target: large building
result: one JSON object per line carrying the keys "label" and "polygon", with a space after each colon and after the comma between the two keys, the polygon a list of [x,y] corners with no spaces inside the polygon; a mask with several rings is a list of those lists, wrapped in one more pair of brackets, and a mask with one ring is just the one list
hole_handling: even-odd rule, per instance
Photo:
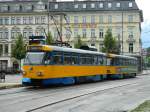
{"label": "large building", "polygon": [[120,44],[120,50],[122,54],[134,54],[141,55],[141,23],[143,19],[142,11],[138,7],[135,0],[101,0],[93,1],[89,0],[85,1],[72,1],[62,2],[43,0],[12,0],[10,1],[1,1],[0,4],[0,61],[4,63],[9,67],[11,67],[15,64],[15,60],[11,56],[11,52],[15,39],[20,32],[23,36],[25,41],[27,41],[29,36],[34,35],[44,35],[44,29],[47,33],[49,30],[52,34],[55,40],[59,39],[59,35],[64,39],[62,40],[70,43],[73,48],[74,44],[79,35],[85,43],[90,46],[94,46],[100,51],[102,50],[104,37],[107,30],[110,29],[113,35]]}

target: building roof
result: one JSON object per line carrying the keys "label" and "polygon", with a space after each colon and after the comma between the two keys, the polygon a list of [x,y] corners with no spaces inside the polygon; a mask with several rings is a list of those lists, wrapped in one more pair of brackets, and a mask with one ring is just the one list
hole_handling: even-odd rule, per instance
{"label": "building roof", "polygon": [[[55,12],[72,12],[87,11],[117,11],[126,10],[124,11],[133,10],[139,10],[139,9],[135,1],[136,0],[103,0],[93,1],[87,0],[89,1],[71,1],[55,2],[50,2],[49,7],[50,11]],[[111,3],[111,8],[108,7],[108,3]],[[115,6],[117,5],[115,4],[120,3],[120,7]],[[58,4],[58,8],[56,10],[55,5],[56,4]],[[83,8],[83,4],[86,4],[86,8]],[[129,3],[133,4],[132,5],[132,7],[129,7]],[[91,7],[92,4],[95,4],[94,8]],[[104,6],[100,8],[100,5],[102,3],[103,5]],[[75,5],[78,5],[76,9],[75,6]]]}

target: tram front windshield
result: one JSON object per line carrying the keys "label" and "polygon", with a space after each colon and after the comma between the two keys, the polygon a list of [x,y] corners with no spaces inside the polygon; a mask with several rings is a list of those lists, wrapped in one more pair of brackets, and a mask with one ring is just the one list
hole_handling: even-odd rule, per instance
{"label": "tram front windshield", "polygon": [[24,64],[27,65],[38,65],[42,64],[44,56],[45,53],[43,52],[28,52],[26,55],[26,57],[24,61]]}

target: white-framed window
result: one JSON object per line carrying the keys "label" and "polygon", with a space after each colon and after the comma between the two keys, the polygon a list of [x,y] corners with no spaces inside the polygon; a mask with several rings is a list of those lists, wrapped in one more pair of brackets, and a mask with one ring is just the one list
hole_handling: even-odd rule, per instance
{"label": "white-framed window", "polygon": [[103,3],[100,3],[99,6],[101,8],[103,8]]}
{"label": "white-framed window", "polygon": [[91,3],[91,8],[95,8],[95,3]]}
{"label": "white-framed window", "polygon": [[82,16],[82,23],[85,24],[86,22],[86,16]]}
{"label": "white-framed window", "polygon": [[85,38],[86,38],[86,29],[84,29],[86,28],[82,29],[82,37]]}
{"label": "white-framed window", "polygon": [[122,16],[120,15],[116,15],[116,22],[122,22]]}
{"label": "white-framed window", "polygon": [[104,32],[102,28],[100,28],[99,31],[99,38],[103,38],[104,36]]}
{"label": "white-framed window", "polygon": [[78,22],[78,16],[74,16],[74,23],[77,24]]}
{"label": "white-framed window", "polygon": [[130,8],[133,7],[133,3],[131,2],[129,2],[129,6]]}
{"label": "white-framed window", "polygon": [[0,25],[4,24],[3,23],[3,19],[4,18],[0,17]]}
{"label": "white-framed window", "polygon": [[95,23],[95,16],[93,14],[91,17],[91,23]]}
{"label": "white-framed window", "polygon": [[29,24],[33,24],[33,17],[31,15],[29,18]]}
{"label": "white-framed window", "polygon": [[120,2],[118,2],[117,4],[116,2],[116,7],[118,7],[119,9],[120,5]]}
{"label": "white-framed window", "polygon": [[83,4],[83,8],[86,8],[86,4]]}
{"label": "white-framed window", "polygon": [[99,23],[103,23],[103,15],[100,15],[99,18]]}
{"label": "white-framed window", "polygon": [[4,5],[1,7],[1,11],[5,11],[3,12],[8,11],[8,5]]}
{"label": "white-framed window", "polygon": [[91,38],[95,38],[95,29],[91,29]]}
{"label": "white-framed window", "polygon": [[40,24],[40,17],[35,17],[35,24]]}
{"label": "white-framed window", "polygon": [[133,22],[133,15],[128,15],[128,22]]}
{"label": "white-framed window", "polygon": [[102,50],[104,46],[104,44],[102,43],[100,43],[99,46],[100,51],[102,51]]}
{"label": "white-framed window", "polygon": [[58,9],[58,4],[55,4],[55,9]]}
{"label": "white-framed window", "polygon": [[21,24],[21,18],[19,17],[17,17],[17,24]]}
{"label": "white-framed window", "polygon": [[76,4],[75,3],[74,8],[78,8],[78,4]]}
{"label": "white-framed window", "polygon": [[76,28],[74,28],[74,36],[75,38],[78,37],[78,29]]}
{"label": "white-framed window", "polygon": [[108,23],[112,23],[112,15],[108,15]]}
{"label": "white-framed window", "polygon": [[11,17],[11,24],[15,24],[16,22],[15,21],[15,17]]}
{"label": "white-framed window", "polygon": [[41,18],[41,23],[44,24],[46,23],[46,18],[47,17],[43,16]]}
{"label": "white-framed window", "polygon": [[133,43],[129,43],[129,53],[133,53]]}
{"label": "white-framed window", "polygon": [[112,3],[108,3],[108,8],[112,8]]}
{"label": "white-framed window", "polygon": [[4,20],[6,25],[10,24],[9,23],[9,17],[5,17],[5,19]]}

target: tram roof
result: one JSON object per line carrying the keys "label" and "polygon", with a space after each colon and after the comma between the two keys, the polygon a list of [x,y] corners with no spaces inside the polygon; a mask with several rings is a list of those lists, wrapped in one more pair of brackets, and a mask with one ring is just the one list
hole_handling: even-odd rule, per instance
{"label": "tram roof", "polygon": [[80,49],[73,48],[69,48],[56,46],[45,45],[45,47],[48,47],[55,51],[60,51],[67,52],[80,53],[87,54],[91,54],[104,55],[106,56],[106,54],[104,53],[93,51],[84,50]]}
{"label": "tram roof", "polygon": [[136,59],[137,61],[137,58],[129,56],[123,55],[110,54],[109,53],[108,57],[114,57],[123,58],[132,59]]}

